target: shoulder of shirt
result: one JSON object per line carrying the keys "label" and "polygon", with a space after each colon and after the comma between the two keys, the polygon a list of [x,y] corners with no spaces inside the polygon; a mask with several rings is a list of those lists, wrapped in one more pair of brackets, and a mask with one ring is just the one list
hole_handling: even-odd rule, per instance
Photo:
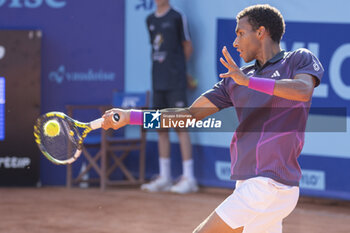
{"label": "shoulder of shirt", "polygon": [[154,12],[150,14],[149,14],[146,19],[147,21],[151,19],[155,18],[155,12]]}
{"label": "shoulder of shirt", "polygon": [[186,17],[182,10],[181,10],[177,8],[171,7],[170,12],[171,13],[178,17],[182,17],[180,18],[185,17]]}
{"label": "shoulder of shirt", "polygon": [[300,48],[294,51],[287,52],[285,56],[286,58],[291,57],[295,57],[293,56],[300,57],[312,55],[314,54],[309,50],[305,48]]}
{"label": "shoulder of shirt", "polygon": [[293,64],[297,64],[312,60],[314,59],[313,57],[315,56],[311,51],[305,48],[301,48],[294,50],[295,51],[286,52],[283,59],[286,61],[292,62]]}

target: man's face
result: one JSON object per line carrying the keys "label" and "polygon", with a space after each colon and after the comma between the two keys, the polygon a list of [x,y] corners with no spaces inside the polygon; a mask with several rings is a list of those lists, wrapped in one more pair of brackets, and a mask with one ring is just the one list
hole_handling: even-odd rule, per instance
{"label": "man's face", "polygon": [[254,31],[251,25],[248,20],[248,19],[247,15],[238,21],[236,29],[236,33],[237,37],[233,43],[233,45],[237,50],[240,54],[240,56],[245,62],[249,62],[255,59],[259,50],[260,46],[260,42],[258,38],[258,30]]}
{"label": "man's face", "polygon": [[163,6],[169,3],[169,0],[155,0],[156,5],[159,7],[159,6]]}

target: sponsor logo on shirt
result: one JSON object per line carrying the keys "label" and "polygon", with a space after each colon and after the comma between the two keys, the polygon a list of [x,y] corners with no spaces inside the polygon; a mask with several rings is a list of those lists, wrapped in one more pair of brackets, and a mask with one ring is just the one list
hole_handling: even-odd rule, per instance
{"label": "sponsor logo on shirt", "polygon": [[280,77],[280,74],[278,70],[274,71],[274,72],[271,77],[273,78],[278,77]]}
{"label": "sponsor logo on shirt", "polygon": [[157,62],[161,63],[166,59],[167,53],[168,52],[163,51],[159,51],[164,41],[162,34],[157,34],[154,39],[153,42],[153,50],[154,48],[153,57],[153,61],[159,61]]}
{"label": "sponsor logo on shirt", "polygon": [[157,34],[154,39],[153,43],[153,47],[155,51],[159,51],[160,48],[164,40],[162,34]]}
{"label": "sponsor logo on shirt", "polygon": [[165,22],[161,25],[163,29],[165,29],[171,27],[171,23],[169,22]]}
{"label": "sponsor logo on shirt", "polygon": [[318,63],[316,62],[318,61],[313,60],[313,67],[315,71],[319,71],[320,69],[320,67]]}

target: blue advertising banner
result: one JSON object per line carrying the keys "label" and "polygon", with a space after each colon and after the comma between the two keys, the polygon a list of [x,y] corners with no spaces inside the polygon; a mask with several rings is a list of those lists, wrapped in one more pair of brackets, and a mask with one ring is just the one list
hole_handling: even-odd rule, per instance
{"label": "blue advertising banner", "polygon": [[43,33],[42,62],[42,112],[54,110],[64,111],[64,104],[88,104],[111,103],[112,97],[111,93],[113,89],[124,90],[124,80],[123,73],[124,67],[123,59],[124,45],[124,0],[107,0],[102,3],[92,0],[79,0],[75,1],[59,0],[45,0],[29,1],[11,0],[7,1],[3,0],[0,4],[0,29],[15,29],[34,28],[41,29]]}
{"label": "blue advertising banner", "polygon": [[[41,106],[41,112],[56,111],[66,111],[65,105],[72,104],[112,104],[112,92],[115,90],[124,91],[124,0],[106,0],[102,1],[88,0],[0,0],[0,29],[40,29],[42,33],[42,39]],[[56,167],[41,157],[41,176],[43,184],[65,184],[65,167]],[[85,121],[93,120],[94,115],[85,114],[78,117],[80,121]]]}

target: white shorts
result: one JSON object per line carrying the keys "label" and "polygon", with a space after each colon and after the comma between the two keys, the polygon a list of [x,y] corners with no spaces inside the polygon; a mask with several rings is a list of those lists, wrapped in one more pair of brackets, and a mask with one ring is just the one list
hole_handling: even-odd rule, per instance
{"label": "white shorts", "polygon": [[299,197],[299,187],[295,186],[288,186],[277,182],[269,178],[263,177],[257,177],[241,181],[237,181],[236,188],[232,194],[227,198],[216,208],[216,212],[224,222],[234,229],[244,226],[243,233],[282,233],[282,220],[292,212],[296,205]]}

